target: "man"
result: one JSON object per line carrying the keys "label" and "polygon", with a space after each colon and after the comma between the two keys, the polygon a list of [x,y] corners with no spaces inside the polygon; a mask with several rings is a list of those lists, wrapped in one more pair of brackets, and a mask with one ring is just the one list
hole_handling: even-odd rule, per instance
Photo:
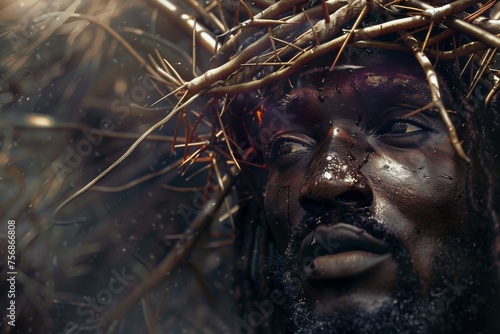
{"label": "man", "polygon": [[[287,297],[286,309],[292,318],[292,328],[299,332],[310,333],[326,332],[367,333],[376,330],[383,332],[453,333],[494,332],[500,328],[494,314],[500,310],[497,271],[486,264],[492,263],[491,253],[492,229],[466,207],[466,186],[467,162],[460,158],[449,143],[446,128],[435,110],[427,110],[413,116],[406,115],[424,106],[431,98],[428,87],[420,67],[409,59],[401,62],[401,54],[376,51],[368,57],[365,52],[351,62],[325,74],[323,66],[313,67],[300,74],[294,83],[295,88],[285,95],[277,107],[271,107],[262,124],[265,128],[275,109],[295,116],[290,123],[280,127],[266,144],[265,157],[269,176],[265,196],[265,207],[271,228],[284,255],[271,256],[271,270],[277,285],[283,288]],[[446,89],[446,105],[460,113]],[[460,126],[458,114],[456,124]]]}
{"label": "man", "polygon": [[[270,98],[261,110],[265,115],[258,131],[267,133],[262,137],[263,155],[267,173],[264,201],[268,227],[247,219],[242,238],[251,236],[253,241],[241,241],[244,258],[240,259],[240,270],[249,274],[248,283],[240,285],[242,312],[236,327],[239,332],[304,333],[500,333],[500,284],[494,249],[496,220],[490,214],[493,209],[483,202],[499,200],[492,184],[485,183],[484,173],[498,173],[498,149],[484,143],[493,140],[490,124],[477,113],[486,113],[484,107],[464,98],[467,93],[455,63],[441,61],[436,68],[442,99],[472,161],[461,158],[450,143],[446,126],[431,103],[433,97],[424,70],[410,52],[357,49],[353,48],[343,61],[329,68],[336,54],[330,54],[304,67],[278,89],[276,85],[268,91],[280,93]],[[482,144],[491,152],[476,152]],[[499,116],[489,109],[491,122]],[[484,191],[489,191],[493,199],[486,199]],[[255,298],[255,290],[261,291]]]}

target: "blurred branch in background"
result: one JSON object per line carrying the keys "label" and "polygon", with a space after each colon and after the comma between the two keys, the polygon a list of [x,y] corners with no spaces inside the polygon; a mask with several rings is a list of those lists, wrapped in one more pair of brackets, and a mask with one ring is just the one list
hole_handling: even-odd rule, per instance
{"label": "blurred branch in background", "polygon": [[[191,78],[191,27],[182,35],[175,34],[170,19],[160,12],[159,7],[136,2],[108,1],[14,1],[1,10],[1,52],[1,161],[1,219],[14,218],[17,223],[17,326],[9,330],[23,332],[96,332],[96,325],[109,310],[114,310],[135,291],[143,291],[128,307],[122,306],[121,318],[107,323],[119,332],[200,332],[201,325],[211,332],[227,331],[230,308],[228,289],[231,267],[229,260],[232,232],[230,218],[214,221],[203,234],[193,224],[219,186],[219,181],[228,177],[229,169],[212,159],[210,153],[205,153],[180,176],[177,170],[180,157],[193,152],[198,147],[176,147],[170,156],[170,147],[186,141],[185,126],[175,131],[175,124],[168,125],[148,136],[127,161],[104,182],[54,216],[54,209],[71,194],[112,163],[135,140],[177,103],[178,96],[165,97],[177,87],[164,81],[177,77]],[[155,276],[155,284],[151,284],[151,276],[180,243],[179,238],[195,234],[200,241],[186,248],[179,259]],[[203,143],[211,134],[210,123],[187,108],[183,113],[183,122],[196,124],[200,134],[191,137]],[[6,278],[7,267],[2,264],[2,279]],[[2,252],[7,249],[2,231]],[[179,10],[169,15],[180,17]],[[224,206],[232,204],[224,197]],[[157,30],[171,33],[158,35]]]}

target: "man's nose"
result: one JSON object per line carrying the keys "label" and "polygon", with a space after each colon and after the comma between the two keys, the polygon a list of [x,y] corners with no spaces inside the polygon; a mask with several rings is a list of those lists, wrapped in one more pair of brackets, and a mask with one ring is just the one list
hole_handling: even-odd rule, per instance
{"label": "man's nose", "polygon": [[310,212],[324,208],[333,209],[342,207],[347,208],[362,208],[371,206],[373,202],[373,192],[367,179],[360,170],[368,160],[369,150],[368,145],[359,138],[354,137],[342,129],[333,129],[329,135],[328,139],[322,144],[311,165],[309,172],[301,189],[299,199],[300,203],[305,210]]}

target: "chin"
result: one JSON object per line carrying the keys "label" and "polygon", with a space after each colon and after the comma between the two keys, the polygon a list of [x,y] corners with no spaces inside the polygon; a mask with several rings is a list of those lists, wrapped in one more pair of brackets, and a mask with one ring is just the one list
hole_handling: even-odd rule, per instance
{"label": "chin", "polygon": [[398,290],[391,296],[370,295],[369,293],[354,293],[335,299],[328,303],[314,304],[306,295],[299,299],[306,302],[296,302],[288,304],[288,311],[293,323],[290,333],[314,334],[323,333],[337,334],[356,333],[392,333],[396,334],[409,333],[425,334],[432,333],[454,334],[463,333],[474,333],[480,321],[477,314],[478,301],[468,300],[454,301],[455,305],[445,305],[445,300],[439,299],[443,291],[436,288],[433,298],[427,298],[416,292]]}
{"label": "chin", "polygon": [[388,261],[384,261],[366,272],[352,277],[345,277],[341,279],[329,280],[314,280],[308,279],[304,281],[304,292],[314,307],[314,313],[318,315],[327,317],[331,314],[346,312],[356,312],[360,311],[370,314],[376,313],[386,305],[395,302],[394,295],[399,287],[398,270],[397,264],[389,259]]}
{"label": "chin", "polygon": [[294,260],[275,253],[271,269],[275,285],[283,289],[287,298],[284,308],[286,316],[292,321],[288,333],[314,334],[323,333],[337,334],[350,333],[415,333],[419,334],[428,333],[448,334],[469,333],[499,333],[488,329],[486,310],[491,307],[489,297],[485,294],[486,286],[497,286],[485,278],[492,275],[485,271],[472,269],[461,276],[453,275],[449,276],[443,275],[424,294],[421,289],[422,283],[418,275],[413,270],[401,271],[401,266],[391,269],[397,271],[397,280],[384,283],[384,278],[388,279],[394,277],[390,267],[383,267],[387,270],[376,271],[361,277],[351,277],[334,281],[312,281],[300,273],[302,268]]}

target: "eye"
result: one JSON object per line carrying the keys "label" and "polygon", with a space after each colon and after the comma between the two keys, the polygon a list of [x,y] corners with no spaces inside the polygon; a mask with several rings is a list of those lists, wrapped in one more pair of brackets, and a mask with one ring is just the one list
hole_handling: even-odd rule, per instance
{"label": "eye", "polygon": [[423,128],[417,125],[410,123],[407,121],[398,120],[394,120],[384,126],[381,130],[382,130],[382,134],[394,136],[405,135],[424,130],[423,129]]}
{"label": "eye", "polygon": [[382,141],[390,145],[401,147],[416,147],[423,143],[428,137],[432,129],[419,121],[412,119],[394,119],[389,121],[382,126],[377,133]]}
{"label": "eye", "polygon": [[304,153],[309,152],[314,146],[314,140],[308,136],[303,134],[293,134],[287,133],[285,134],[281,134],[275,137],[268,146],[266,155],[271,162],[275,162],[279,164],[288,164],[293,162]]}
{"label": "eye", "polygon": [[305,150],[308,148],[302,143],[283,140],[280,140],[276,150],[277,155],[281,156],[299,152],[303,150]]}

